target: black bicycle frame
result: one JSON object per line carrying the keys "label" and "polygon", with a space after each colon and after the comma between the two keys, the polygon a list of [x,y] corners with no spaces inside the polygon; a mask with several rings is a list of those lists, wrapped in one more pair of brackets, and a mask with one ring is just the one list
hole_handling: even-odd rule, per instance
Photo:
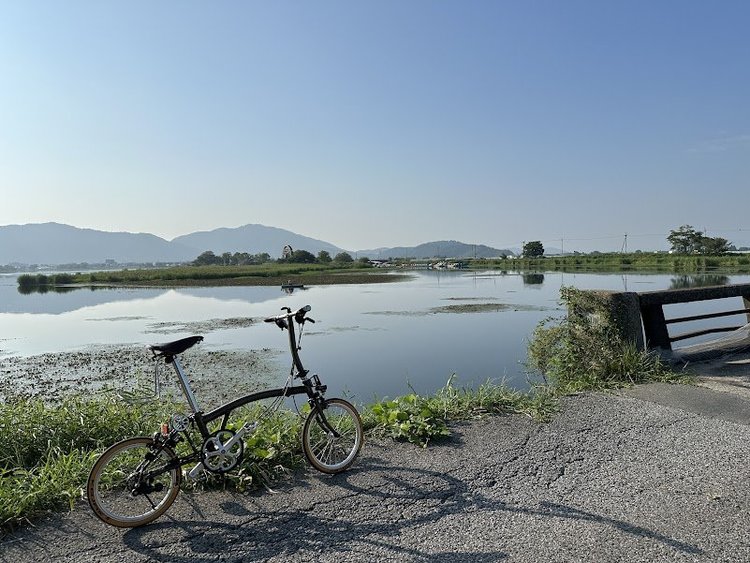
{"label": "black bicycle frame", "polygon": [[295,386],[266,390],[254,393],[241,397],[223,405],[207,413],[197,412],[193,415],[197,427],[205,439],[210,435],[206,425],[223,416],[221,430],[225,429],[232,411],[247,404],[260,400],[277,397],[286,397],[297,395],[306,394],[310,400],[316,405],[325,389],[323,385],[317,392],[310,381],[305,381],[306,384]]}
{"label": "black bicycle frame", "polygon": [[[225,429],[232,411],[249,403],[264,399],[306,394],[311,407],[320,406],[321,411],[326,406],[322,399],[327,387],[322,385],[317,375],[307,378],[308,371],[304,367],[300,358],[294,326],[294,315],[284,315],[280,318],[288,321],[277,325],[288,330],[289,347],[292,355],[294,377],[302,379],[302,385],[266,390],[249,394],[234,400],[206,413],[200,410],[185,373],[176,355],[167,357],[167,361],[173,365],[183,392],[193,413],[193,419],[204,440],[211,435],[207,425],[219,418],[224,417],[220,429]],[[330,428],[323,415],[322,420],[326,427]]]}

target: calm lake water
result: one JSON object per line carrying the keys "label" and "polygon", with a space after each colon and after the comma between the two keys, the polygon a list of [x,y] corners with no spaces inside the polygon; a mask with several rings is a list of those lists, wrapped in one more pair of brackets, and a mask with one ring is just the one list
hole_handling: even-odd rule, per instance
{"label": "calm lake water", "polygon": [[[276,287],[223,287],[217,288],[76,290],[71,292],[23,295],[17,292],[16,276],[0,276],[0,360],[9,356],[80,350],[92,345],[145,345],[170,340],[196,333],[190,325],[165,334],[163,326],[238,317],[260,318],[276,314],[284,305],[293,309],[309,304],[316,324],[305,327],[302,356],[307,368],[320,374],[334,394],[345,393],[363,400],[407,393],[412,388],[421,393],[432,393],[455,374],[457,384],[475,386],[487,380],[503,381],[520,390],[529,387],[529,377],[524,366],[527,342],[536,325],[546,317],[562,315],[558,297],[562,286],[595,289],[649,291],[679,286],[696,281],[671,275],[613,275],[548,273],[529,275],[482,272],[423,271],[413,273],[413,280],[388,284],[319,286],[288,295]],[[276,327],[260,322],[240,328],[219,328],[203,332],[208,349],[271,349],[285,352],[286,338]],[[670,317],[706,309],[704,304],[674,307],[666,316]],[[279,354],[278,367],[280,375],[288,370],[288,355]],[[725,283],[750,283],[750,276],[727,276]],[[457,312],[475,306],[480,312]]]}

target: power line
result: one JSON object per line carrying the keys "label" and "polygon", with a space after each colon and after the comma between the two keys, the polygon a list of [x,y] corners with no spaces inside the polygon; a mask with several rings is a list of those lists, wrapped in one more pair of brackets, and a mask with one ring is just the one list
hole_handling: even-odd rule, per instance
{"label": "power line", "polygon": [[[565,237],[541,239],[526,239],[529,240],[538,240],[545,245],[550,244],[560,243],[562,252],[564,248],[565,240],[569,243],[582,242],[588,242],[605,240],[622,239],[621,252],[627,252],[628,247],[627,244],[628,239],[643,238],[652,238],[659,237],[665,240],[670,235],[672,231],[668,232],[656,233],[625,233],[625,235],[604,235],[584,237]],[[739,227],[731,229],[721,228],[704,228],[704,233],[708,232],[717,233],[750,233],[750,227]],[[522,247],[526,244],[526,240],[509,243],[494,245],[501,248]]]}

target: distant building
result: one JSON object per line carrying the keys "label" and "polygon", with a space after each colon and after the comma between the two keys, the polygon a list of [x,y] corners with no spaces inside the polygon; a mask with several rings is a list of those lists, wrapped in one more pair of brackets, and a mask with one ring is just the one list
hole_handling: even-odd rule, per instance
{"label": "distant building", "polygon": [[285,245],[282,252],[282,259],[286,259],[290,258],[293,254],[293,250],[291,246],[292,245]]}

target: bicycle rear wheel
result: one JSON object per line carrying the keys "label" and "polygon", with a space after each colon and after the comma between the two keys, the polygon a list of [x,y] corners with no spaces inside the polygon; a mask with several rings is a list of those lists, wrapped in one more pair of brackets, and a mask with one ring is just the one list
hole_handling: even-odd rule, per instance
{"label": "bicycle rear wheel", "polygon": [[90,473],[87,485],[88,501],[95,514],[105,523],[119,527],[137,527],[151,522],[162,515],[172,505],[179,491],[182,475],[180,466],[175,463],[178,458],[172,449],[167,447],[160,449],[155,446],[151,438],[143,437],[136,437],[116,443],[104,452],[94,465]]}
{"label": "bicycle rear wheel", "polygon": [[324,473],[333,474],[346,470],[355,461],[363,442],[364,433],[361,419],[355,407],[343,399],[335,398],[325,401],[326,406],[323,410],[316,406],[310,413],[304,423],[302,436],[303,450],[310,464],[316,469]]}

